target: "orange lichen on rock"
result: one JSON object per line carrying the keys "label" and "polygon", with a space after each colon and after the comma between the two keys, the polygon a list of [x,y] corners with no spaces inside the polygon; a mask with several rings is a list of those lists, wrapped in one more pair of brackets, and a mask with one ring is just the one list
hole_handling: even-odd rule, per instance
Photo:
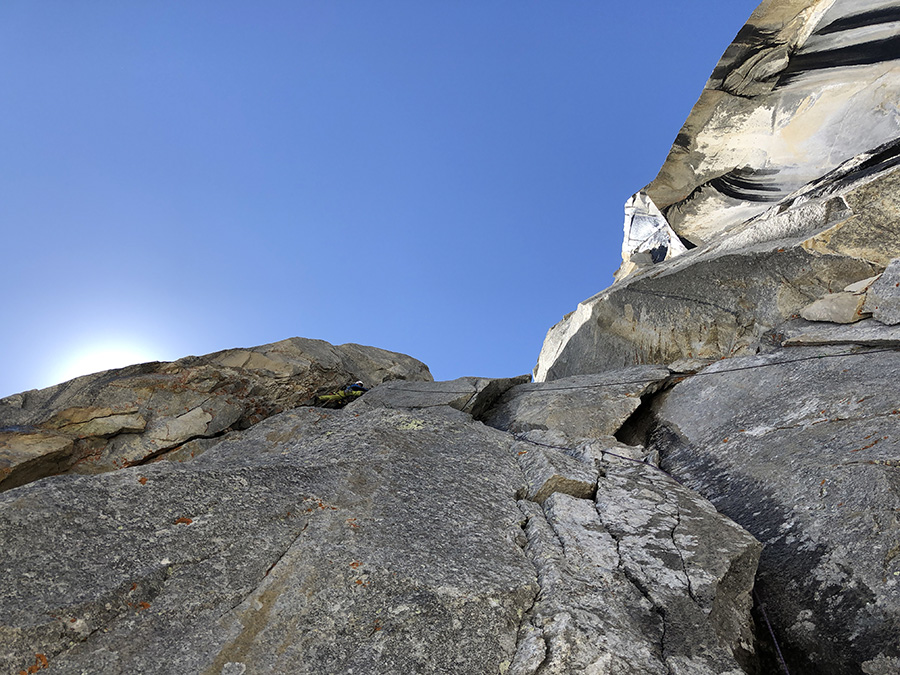
{"label": "orange lichen on rock", "polygon": [[40,653],[35,653],[35,664],[31,666],[26,670],[20,670],[18,675],[30,675],[50,666],[48,660],[44,654]]}
{"label": "orange lichen on rock", "polygon": [[[854,449],[850,452],[859,452],[863,450],[866,450],[872,447],[884,439],[877,439],[872,442],[860,448]],[[866,437],[865,441],[872,436],[871,435]]]}
{"label": "orange lichen on rock", "polygon": [[337,510],[337,507],[330,505],[326,503],[322,500],[317,498],[308,498],[303,501],[310,501],[314,503],[311,507],[304,509],[303,513],[311,513],[317,509],[322,510]]}

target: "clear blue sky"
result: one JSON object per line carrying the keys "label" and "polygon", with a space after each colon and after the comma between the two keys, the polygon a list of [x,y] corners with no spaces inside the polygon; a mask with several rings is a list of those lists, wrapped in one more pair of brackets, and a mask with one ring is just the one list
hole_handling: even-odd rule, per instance
{"label": "clear blue sky", "polygon": [[413,355],[428,364],[437,380],[467,375],[508,376],[531,372],[547,329],[581,301],[608,286],[619,263],[623,202],[654,177],[716,62],[757,4],[755,0],[650,0],[639,2],[484,0],[282,0],[260,1],[5,0],[0,6],[0,90],[2,94],[0,197],[4,292],[3,329],[0,333],[0,396],[53,384],[81,363],[107,366],[101,359],[165,360],[298,336],[373,345]]}

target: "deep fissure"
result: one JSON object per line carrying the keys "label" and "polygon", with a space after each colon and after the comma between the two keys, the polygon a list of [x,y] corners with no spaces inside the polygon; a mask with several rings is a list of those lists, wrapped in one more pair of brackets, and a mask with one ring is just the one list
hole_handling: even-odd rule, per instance
{"label": "deep fissure", "polygon": [[[668,393],[681,381],[681,377],[673,376],[654,391],[643,395],[638,407],[614,434],[615,438],[625,444],[643,446],[650,456],[654,454],[653,441],[654,432],[662,425],[655,411]],[[784,672],[780,658],[782,650],[777,637],[777,631],[764,620],[765,612],[759,605],[759,596],[756,589],[759,581],[759,571],[757,571],[753,591],[753,606],[751,612],[753,634],[758,673],[779,673]],[[658,457],[659,469],[681,484],[679,478],[662,467],[664,457]],[[754,673],[752,664],[747,673]]]}

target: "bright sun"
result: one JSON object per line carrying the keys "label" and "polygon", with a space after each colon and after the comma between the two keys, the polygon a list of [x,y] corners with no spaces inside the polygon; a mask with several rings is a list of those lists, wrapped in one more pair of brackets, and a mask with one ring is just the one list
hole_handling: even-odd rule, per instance
{"label": "bright sun", "polygon": [[55,371],[52,378],[55,382],[64,382],[79,376],[145,362],[159,360],[158,351],[145,346],[118,344],[94,344],[89,347],[74,351],[69,353],[59,367]]}

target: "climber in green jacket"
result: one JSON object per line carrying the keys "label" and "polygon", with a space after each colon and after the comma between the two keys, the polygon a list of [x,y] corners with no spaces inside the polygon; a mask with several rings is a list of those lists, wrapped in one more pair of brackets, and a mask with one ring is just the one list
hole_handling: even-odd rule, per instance
{"label": "climber in green jacket", "polygon": [[341,406],[362,395],[368,390],[364,385],[362,381],[358,381],[333,394],[316,396],[319,402],[337,404]]}

